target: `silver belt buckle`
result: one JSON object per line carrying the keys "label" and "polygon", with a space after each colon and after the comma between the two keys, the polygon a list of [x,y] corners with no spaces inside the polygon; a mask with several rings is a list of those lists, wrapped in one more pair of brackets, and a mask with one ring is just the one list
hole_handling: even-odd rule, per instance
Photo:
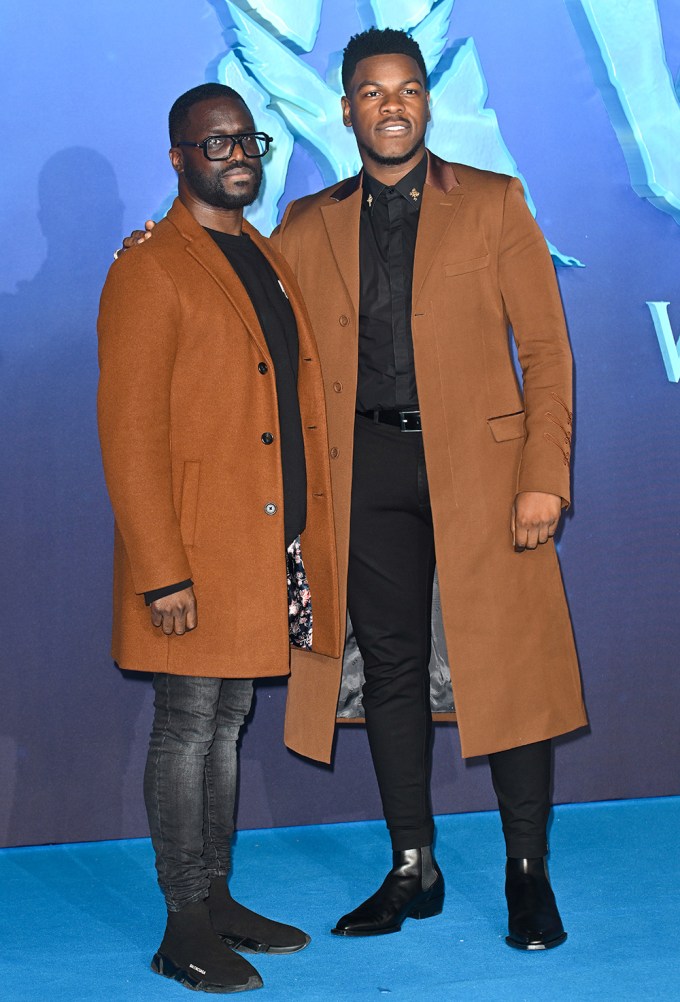
{"label": "silver belt buckle", "polygon": [[[420,417],[420,410],[411,410],[409,411],[399,411],[401,424],[400,429],[401,432],[407,433],[422,432]],[[410,428],[406,427],[407,419],[411,415],[417,415],[418,419],[418,427]]]}

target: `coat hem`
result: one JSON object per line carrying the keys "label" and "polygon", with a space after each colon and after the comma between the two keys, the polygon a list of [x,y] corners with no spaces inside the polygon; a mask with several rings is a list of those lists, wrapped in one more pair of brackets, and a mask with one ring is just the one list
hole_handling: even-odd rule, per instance
{"label": "coat hem", "polygon": [[151,667],[147,665],[137,665],[126,663],[122,663],[120,659],[113,656],[114,665],[120,670],[154,674],[161,673],[175,675],[183,675],[189,677],[222,678],[250,678],[254,679],[267,678],[287,678],[290,674],[290,669],[266,671],[249,671],[229,672],[224,668],[217,669],[201,668],[196,671],[177,670],[168,666],[158,667]]}
{"label": "coat hem", "polygon": [[581,729],[587,727],[589,723],[585,711],[577,723],[549,727],[539,731],[535,734],[526,735],[517,741],[509,739],[498,744],[487,745],[486,743],[478,746],[472,742],[466,742],[461,734],[461,752],[463,759],[480,757],[546,740],[550,740]]}

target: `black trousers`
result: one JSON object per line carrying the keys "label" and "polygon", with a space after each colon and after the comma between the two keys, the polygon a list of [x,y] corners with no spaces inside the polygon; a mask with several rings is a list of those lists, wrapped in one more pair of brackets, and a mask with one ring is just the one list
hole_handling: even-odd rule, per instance
{"label": "black trousers", "polygon": [[[435,563],[435,546],[422,436],[357,415],[355,430],[348,591],[348,606],[357,641],[365,665],[364,706],[369,742],[393,850],[430,845],[434,835],[429,789],[432,737],[428,668],[431,648],[431,605]],[[508,856],[540,857],[547,851],[546,828],[550,806],[551,742],[545,741],[489,755],[492,778],[499,805]]]}

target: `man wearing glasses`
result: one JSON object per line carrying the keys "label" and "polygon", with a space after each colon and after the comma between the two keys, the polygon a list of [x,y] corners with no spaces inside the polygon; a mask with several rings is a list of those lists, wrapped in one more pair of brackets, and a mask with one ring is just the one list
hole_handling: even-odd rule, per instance
{"label": "man wearing glasses", "polygon": [[178,176],[178,197],[151,240],[113,264],[103,292],[99,319],[100,369],[98,412],[104,470],[115,516],[113,656],[121,668],[153,672],[155,714],[143,786],[159,880],[168,908],[167,928],[151,969],[195,989],[221,994],[261,987],[258,971],[230,948],[251,952],[292,953],[306,946],[310,938],[297,928],[264,918],[232,900],[227,886],[237,775],[237,738],[252,699],[253,678],[288,674],[290,645],[338,658],[341,650],[337,576],[323,389],[317,349],[297,284],[285,262],[243,217],[243,208],[256,199],[271,138],[257,131],[243,99],[229,87],[209,83],[182,94],[170,111],[171,162]]}

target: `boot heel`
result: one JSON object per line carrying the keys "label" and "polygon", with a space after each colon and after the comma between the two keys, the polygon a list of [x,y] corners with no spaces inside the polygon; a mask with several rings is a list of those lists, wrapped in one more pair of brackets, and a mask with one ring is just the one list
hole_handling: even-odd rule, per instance
{"label": "boot heel", "polygon": [[409,917],[416,919],[423,919],[435,916],[441,913],[443,909],[444,899],[444,895],[442,894],[416,907],[409,912]]}

